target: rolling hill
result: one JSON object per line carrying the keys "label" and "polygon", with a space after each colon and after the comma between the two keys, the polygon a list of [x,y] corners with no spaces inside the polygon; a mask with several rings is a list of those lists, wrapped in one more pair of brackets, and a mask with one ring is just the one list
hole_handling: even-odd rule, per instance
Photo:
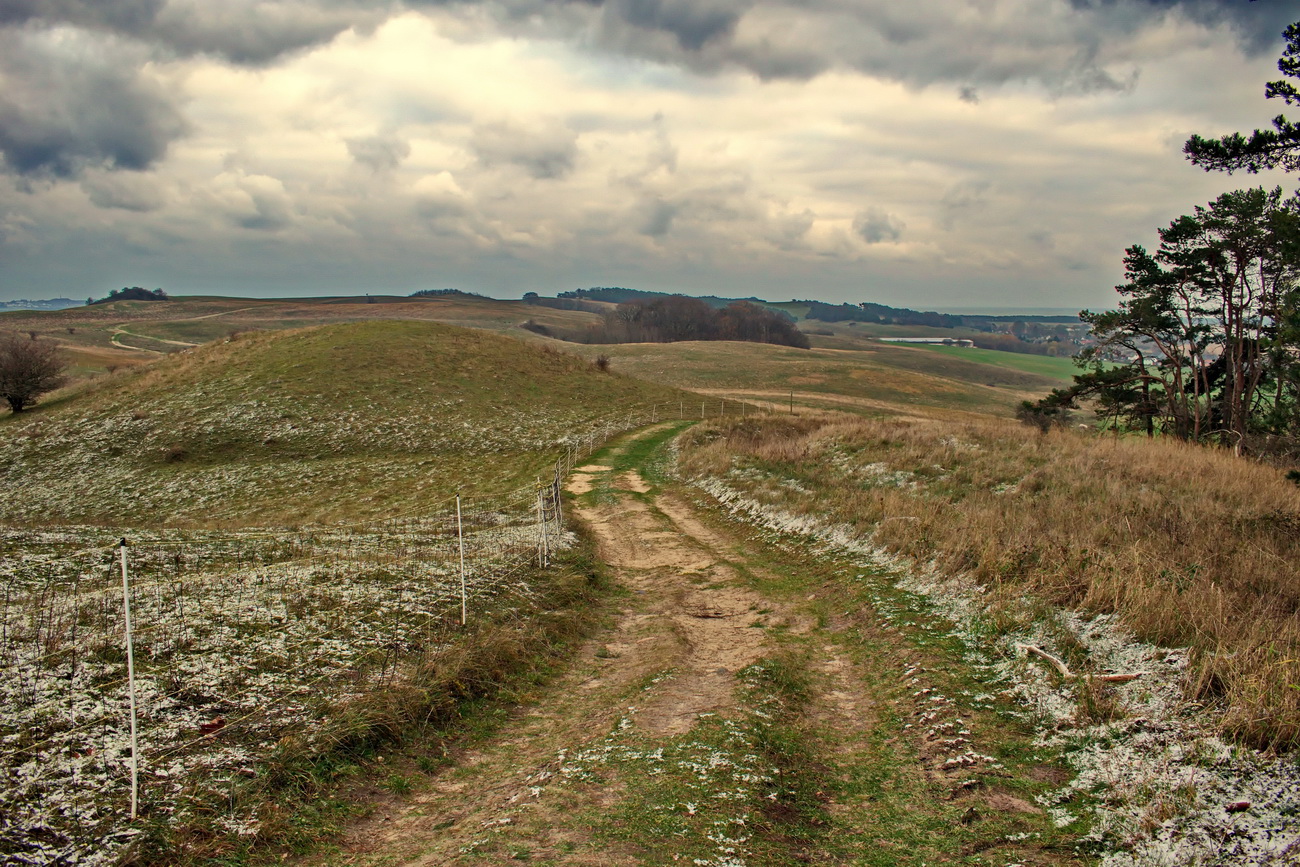
{"label": "rolling hill", "polygon": [[25,414],[0,421],[5,456],[0,460],[0,520],[25,523],[84,522],[119,525],[220,523],[234,525],[365,519],[420,508],[462,492],[479,497],[499,495],[534,479],[574,440],[607,423],[619,426],[659,402],[676,401],[676,391],[601,371],[580,357],[494,334],[427,322],[379,320],[296,330],[239,335],[93,380]]}

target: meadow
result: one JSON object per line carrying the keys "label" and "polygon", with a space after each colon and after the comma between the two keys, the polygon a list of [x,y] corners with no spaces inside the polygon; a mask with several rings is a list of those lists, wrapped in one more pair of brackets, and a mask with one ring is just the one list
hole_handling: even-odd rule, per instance
{"label": "meadow", "polygon": [[[459,706],[545,659],[589,621],[586,551],[564,527],[557,486],[564,467],[621,430],[642,424],[678,392],[600,371],[583,359],[495,335],[427,322],[374,321],[235,336],[77,383],[29,412],[0,421],[4,529],[0,545],[5,600],[0,632],[0,815],[0,852],[27,864],[204,861],[275,841],[305,839],[301,800],[412,727],[446,725]],[[120,538],[127,542],[139,748],[133,750]],[[139,763],[139,821],[130,821],[131,759]]]}
{"label": "meadow", "polygon": [[578,348],[590,356],[608,354],[613,370],[664,385],[739,398],[763,399],[783,406],[792,393],[795,405],[853,411],[881,415],[934,410],[947,411],[956,417],[968,413],[1010,415],[1018,403],[1032,395],[1040,395],[1059,384],[1059,379],[1015,368],[1020,361],[1009,353],[994,353],[982,360],[952,357],[913,347],[858,340],[849,348],[826,348],[816,337],[812,350],[733,342],[689,342],[669,344],[632,344]]}
{"label": "meadow", "polygon": [[547,472],[572,431],[627,426],[629,416],[649,414],[655,404],[676,401],[679,392],[600,372],[580,358],[487,333],[431,323],[381,320],[302,330],[243,334],[75,385],[22,416],[5,419],[0,487],[23,495],[0,498],[0,520],[39,526],[48,521],[132,526],[278,524],[369,519],[417,511],[460,492],[476,500],[519,489]]}

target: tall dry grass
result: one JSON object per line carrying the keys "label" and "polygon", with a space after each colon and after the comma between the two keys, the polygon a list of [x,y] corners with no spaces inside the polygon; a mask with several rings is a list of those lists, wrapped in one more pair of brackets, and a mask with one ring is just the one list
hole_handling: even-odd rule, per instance
{"label": "tall dry grass", "polygon": [[1008,598],[1030,593],[1049,603],[1097,613],[1115,613],[1141,638],[1167,646],[1186,646],[1192,650],[1190,696],[1223,709],[1226,732],[1261,748],[1292,749],[1300,745],[1300,490],[1277,470],[1210,449],[1169,441],[1113,438],[1066,431],[1043,434],[999,419],[961,424],[911,420],[851,420],[831,417],[750,419],[692,431],[682,451],[687,472],[723,474],[738,467],[762,470],[748,478],[791,478],[812,494],[791,497],[788,484],[781,492],[784,509],[812,511],[870,534],[887,549],[969,576]]}

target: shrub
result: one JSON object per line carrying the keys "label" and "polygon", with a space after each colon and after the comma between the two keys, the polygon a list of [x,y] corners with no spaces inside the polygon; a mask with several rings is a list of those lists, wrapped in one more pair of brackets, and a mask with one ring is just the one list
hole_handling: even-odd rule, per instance
{"label": "shrub", "polygon": [[57,345],[51,341],[7,333],[0,336],[0,394],[9,404],[14,413],[21,412],[33,404],[39,396],[63,385],[66,381],[64,374],[67,364]]}

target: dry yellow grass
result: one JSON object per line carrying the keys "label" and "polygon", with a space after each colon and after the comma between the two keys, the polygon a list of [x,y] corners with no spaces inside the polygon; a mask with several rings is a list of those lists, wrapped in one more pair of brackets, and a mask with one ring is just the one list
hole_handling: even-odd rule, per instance
{"label": "dry yellow grass", "polygon": [[1193,649],[1191,696],[1223,708],[1225,731],[1257,747],[1292,749],[1300,744],[1300,491],[1275,469],[1235,458],[1231,454],[1173,442],[1056,432],[1045,435],[999,419],[961,424],[908,420],[865,420],[823,416],[803,419],[770,418],[697,429],[684,451],[688,471],[721,474],[736,467],[768,470],[754,478],[793,479],[810,494],[781,491],[783,509],[817,513],[870,534],[887,549],[970,576],[1006,599],[1018,598],[1027,590],[1043,601],[1098,613],[1117,613],[1142,639]]}

